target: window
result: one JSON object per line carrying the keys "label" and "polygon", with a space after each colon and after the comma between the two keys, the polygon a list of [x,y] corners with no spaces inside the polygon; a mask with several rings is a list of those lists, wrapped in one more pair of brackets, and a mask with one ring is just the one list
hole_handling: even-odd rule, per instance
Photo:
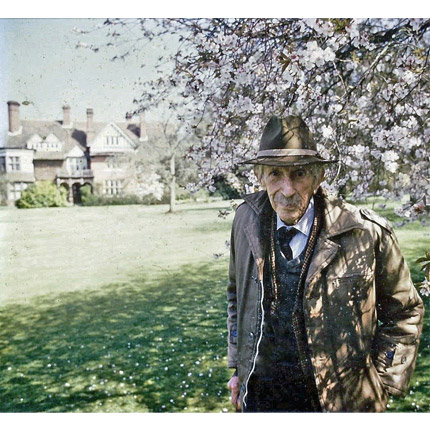
{"label": "window", "polygon": [[106,145],[112,147],[119,146],[121,141],[120,136],[106,136]]}
{"label": "window", "polygon": [[67,159],[68,169],[71,173],[80,172],[81,172],[87,168],[87,162],[85,158],[81,157],[70,157]]}
{"label": "window", "polygon": [[57,151],[61,150],[61,144],[57,137],[51,133],[47,136],[43,137],[43,138],[37,134],[33,135],[27,142],[27,147],[30,149],[34,149],[38,151]]}
{"label": "window", "polygon": [[109,195],[121,195],[123,191],[123,181],[121,180],[106,180],[108,181],[104,181],[104,194]]}
{"label": "window", "polygon": [[18,200],[21,196],[21,192],[27,188],[27,183],[17,182],[16,183],[12,183],[8,184],[9,186],[9,200],[13,200],[14,201]]}
{"label": "window", "polygon": [[113,169],[120,168],[120,163],[118,159],[111,157],[109,157],[106,162],[109,169]]}
{"label": "window", "polygon": [[6,170],[6,162],[5,157],[0,157],[0,173],[4,173]]}
{"label": "window", "polygon": [[20,170],[20,157],[16,156],[7,157],[9,158],[9,170],[11,171],[15,171]]}

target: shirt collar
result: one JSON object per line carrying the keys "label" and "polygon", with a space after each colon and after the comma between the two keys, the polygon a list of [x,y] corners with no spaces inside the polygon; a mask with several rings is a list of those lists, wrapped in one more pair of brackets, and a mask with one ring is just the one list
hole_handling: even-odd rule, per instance
{"label": "shirt collar", "polygon": [[298,223],[293,226],[289,226],[284,223],[280,218],[277,213],[277,230],[283,227],[289,229],[293,227],[299,231],[309,237],[312,226],[314,218],[314,199],[312,196],[306,211]]}

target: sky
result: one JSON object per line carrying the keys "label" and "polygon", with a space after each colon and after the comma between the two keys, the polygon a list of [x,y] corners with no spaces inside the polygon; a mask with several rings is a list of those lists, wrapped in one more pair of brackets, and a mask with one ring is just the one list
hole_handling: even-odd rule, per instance
{"label": "sky", "polygon": [[[124,121],[125,113],[134,109],[133,98],[140,93],[135,84],[138,78],[145,80],[155,76],[151,67],[159,52],[158,46],[150,46],[124,61],[111,61],[112,56],[119,51],[115,49],[96,53],[88,49],[76,48],[78,42],[101,44],[106,42],[105,29],[101,28],[88,35],[77,34],[72,28],[94,29],[97,24],[102,24],[105,19],[43,19],[39,18],[19,19],[0,19],[0,127],[3,131],[7,126],[7,101],[12,100],[20,102],[20,119],[36,119],[51,120],[62,119],[62,105],[70,104],[72,120],[85,121],[87,107],[94,109],[94,121]],[[139,67],[143,63],[150,66],[148,71]],[[149,111],[147,117],[152,118]]]}

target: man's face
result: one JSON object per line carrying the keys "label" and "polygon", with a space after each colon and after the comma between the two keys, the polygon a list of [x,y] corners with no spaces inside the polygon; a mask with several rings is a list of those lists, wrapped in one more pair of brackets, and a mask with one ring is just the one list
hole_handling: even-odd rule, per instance
{"label": "man's face", "polygon": [[323,172],[322,168],[317,178],[315,177],[310,166],[294,166],[288,167],[268,166],[264,166],[262,178],[262,182],[267,191],[272,207],[286,225],[293,225],[297,223],[304,214],[308,206],[311,197],[322,181],[323,177]]}

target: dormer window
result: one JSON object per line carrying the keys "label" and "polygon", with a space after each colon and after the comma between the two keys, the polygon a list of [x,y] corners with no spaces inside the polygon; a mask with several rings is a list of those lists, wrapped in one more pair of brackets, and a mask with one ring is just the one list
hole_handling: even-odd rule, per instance
{"label": "dormer window", "polygon": [[62,147],[61,143],[56,136],[51,133],[47,136],[42,137],[37,134],[34,135],[28,140],[27,145],[27,149],[33,149],[37,151],[61,151]]}

